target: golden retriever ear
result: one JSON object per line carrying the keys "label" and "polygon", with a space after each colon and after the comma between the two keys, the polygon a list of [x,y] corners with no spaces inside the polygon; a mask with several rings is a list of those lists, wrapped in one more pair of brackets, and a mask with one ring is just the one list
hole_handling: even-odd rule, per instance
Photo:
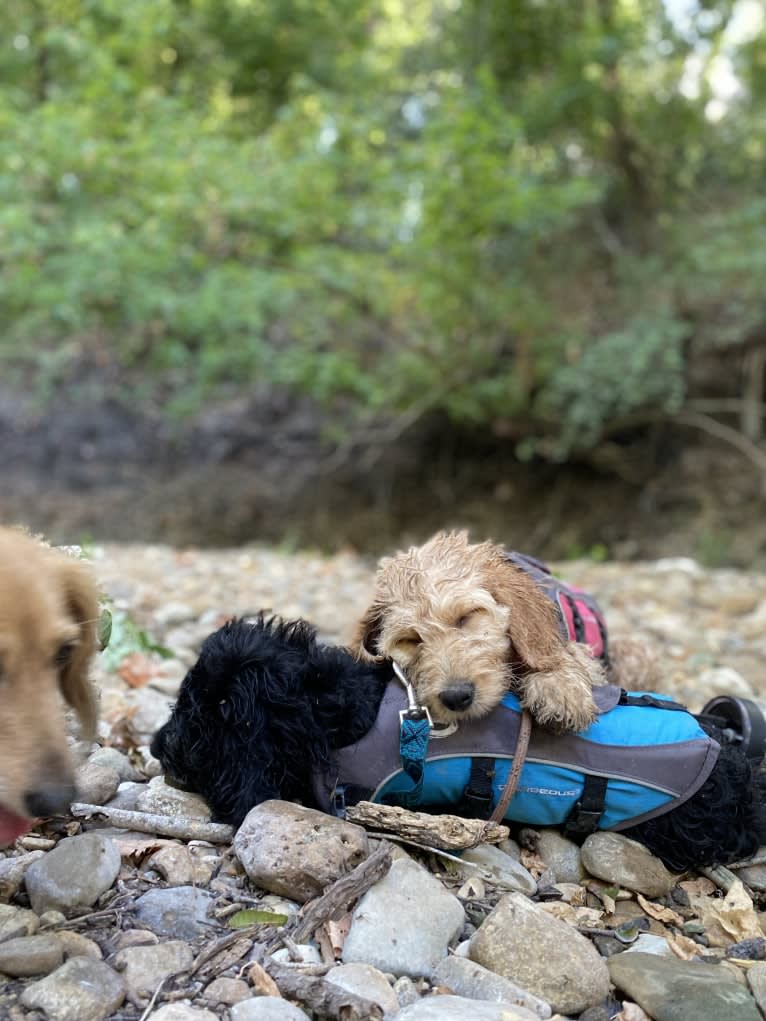
{"label": "golden retriever ear", "polygon": [[565,642],[560,633],[555,605],[522,569],[507,561],[503,555],[492,556],[488,564],[485,584],[495,601],[509,609],[508,632],[513,654],[530,672],[544,671],[553,668],[552,660],[558,659],[564,650]]}
{"label": "golden retriever ear", "polygon": [[359,661],[366,662],[379,662],[384,658],[376,652],[376,644],[381,632],[385,611],[384,603],[374,601],[359,622],[352,643],[352,652]]}
{"label": "golden retriever ear", "polygon": [[58,570],[64,591],[66,603],[79,627],[79,637],[73,648],[71,656],[62,668],[60,682],[62,695],[80,719],[83,737],[90,738],[94,736],[98,715],[98,702],[96,690],[89,676],[89,666],[98,646],[99,603],[95,586],[86,568],[75,560],[65,560]]}

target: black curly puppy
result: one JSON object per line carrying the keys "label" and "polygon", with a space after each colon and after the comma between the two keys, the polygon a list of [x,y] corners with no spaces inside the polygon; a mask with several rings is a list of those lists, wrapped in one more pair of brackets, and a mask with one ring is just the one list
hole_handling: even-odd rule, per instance
{"label": "black curly puppy", "polygon": [[[340,789],[338,782],[345,769],[349,776],[342,786],[348,803],[368,796],[401,804],[401,791],[411,784],[399,767],[399,711],[406,703],[388,664],[358,662],[346,649],[319,645],[313,627],[302,620],[288,622],[260,617],[253,622],[232,620],[205,640],[198,660],[185,677],[170,719],[154,736],[152,750],[173,782],[203,795],[217,820],[238,825],[254,805],[276,797],[330,810]],[[571,825],[577,809],[590,809],[591,827],[615,829],[642,842],[675,869],[729,862],[750,855],[766,838],[763,776],[740,749],[705,720],[701,730],[692,716],[655,706],[656,731],[643,748],[609,746],[611,773],[594,792],[601,805],[583,804],[594,796],[587,773],[595,773],[590,737],[600,724],[579,735],[557,736],[535,729],[522,774],[522,782],[505,818],[535,825],[564,825],[565,831],[582,837],[589,829]],[[470,769],[470,754],[497,768],[494,798],[505,779],[515,745],[519,715],[506,707],[505,702],[482,721],[470,722],[453,736],[429,742],[427,782],[418,807],[449,810],[445,764],[450,758]],[[584,749],[588,768],[554,792],[534,770],[550,767],[552,757],[569,764]],[[682,717],[694,732],[675,747],[661,742],[664,723]],[[602,718],[611,717],[620,691],[605,685],[599,698],[614,696]],[[645,760],[645,779],[626,787],[625,776],[636,777],[635,760]],[[638,717],[621,708],[628,728]],[[466,772],[458,780],[459,791],[466,792]],[[572,776],[570,764],[553,778]],[[460,812],[470,814],[465,800],[458,798]]]}

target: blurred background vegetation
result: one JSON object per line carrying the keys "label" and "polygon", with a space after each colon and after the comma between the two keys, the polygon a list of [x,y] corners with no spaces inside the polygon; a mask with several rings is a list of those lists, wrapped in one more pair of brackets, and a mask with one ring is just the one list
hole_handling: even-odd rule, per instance
{"label": "blurred background vegetation", "polygon": [[54,530],[220,542],[254,538],[374,546],[454,520],[558,554],[639,555],[672,549],[722,563],[766,556],[762,527],[766,450],[762,444],[766,342],[766,30],[761,0],[105,0],[5,0],[0,10],[0,428],[7,482],[1,510]]}

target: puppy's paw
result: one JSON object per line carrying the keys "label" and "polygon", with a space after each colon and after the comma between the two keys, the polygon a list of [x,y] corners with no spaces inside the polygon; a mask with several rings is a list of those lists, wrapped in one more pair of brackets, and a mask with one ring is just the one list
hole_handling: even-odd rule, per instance
{"label": "puppy's paw", "polygon": [[584,672],[576,668],[579,664],[567,663],[560,669],[543,672],[530,673],[520,682],[520,696],[522,705],[529,710],[539,724],[557,733],[584,731],[595,721],[598,713],[591,691],[593,669]]}

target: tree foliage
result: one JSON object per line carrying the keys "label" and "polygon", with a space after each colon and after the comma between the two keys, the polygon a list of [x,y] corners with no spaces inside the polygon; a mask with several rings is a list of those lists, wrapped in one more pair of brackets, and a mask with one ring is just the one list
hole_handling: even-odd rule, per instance
{"label": "tree foliage", "polygon": [[[591,449],[624,421],[676,412],[710,385],[695,382],[694,367],[706,351],[766,343],[766,191],[762,169],[766,146],[766,64],[762,10],[753,0],[711,0],[683,5],[645,0],[133,0],[7,0],[0,10],[0,353],[5,373],[33,364],[41,381],[76,373],[85,360],[116,365],[181,410],[194,410],[217,389],[277,385],[303,390],[355,423],[410,422],[431,411],[501,430],[518,442],[520,453],[560,458]],[[736,398],[745,383],[732,364],[714,392]]]}

